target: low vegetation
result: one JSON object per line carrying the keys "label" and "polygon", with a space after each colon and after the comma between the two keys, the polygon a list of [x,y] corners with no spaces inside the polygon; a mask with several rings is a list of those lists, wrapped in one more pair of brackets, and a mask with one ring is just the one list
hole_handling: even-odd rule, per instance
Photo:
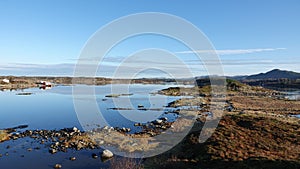
{"label": "low vegetation", "polygon": [[[199,118],[191,131],[182,142],[171,150],[159,156],[146,160],[145,164],[145,168],[156,168],[160,169],[171,168],[193,168],[197,169],[206,168],[252,168],[289,168],[293,169],[300,168],[300,119],[290,116],[292,114],[299,114],[300,106],[299,102],[284,99],[280,97],[281,93],[273,90],[245,85],[233,80],[227,80],[227,95],[225,99],[226,104],[224,110],[225,115],[222,118],[216,130],[210,138],[204,143],[199,143],[198,139],[203,125],[206,120],[206,117]],[[192,91],[184,94],[193,96],[195,92],[206,97],[185,98],[171,103],[168,105],[174,107],[197,105],[201,105],[202,110],[194,113],[200,114],[208,110],[211,105],[210,100],[209,86],[204,86],[187,89],[183,89]],[[162,92],[169,95],[181,93],[181,89],[173,89],[166,89]]]}
{"label": "low vegetation", "polygon": [[8,140],[9,140],[9,138],[10,134],[5,130],[0,130],[0,142],[2,142]]}

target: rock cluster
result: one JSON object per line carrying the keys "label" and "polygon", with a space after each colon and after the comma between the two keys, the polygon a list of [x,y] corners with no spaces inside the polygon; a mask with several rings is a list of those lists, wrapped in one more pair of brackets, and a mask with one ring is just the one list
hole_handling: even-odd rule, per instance
{"label": "rock cluster", "polygon": [[166,117],[162,117],[162,118],[157,119],[151,122],[145,124],[139,123],[134,124],[134,126],[140,126],[142,127],[142,131],[141,132],[137,132],[134,134],[139,135],[146,135],[144,134],[151,136],[151,137],[155,136],[159,134],[163,131],[171,127],[173,123],[174,122],[168,122],[168,119]]}
{"label": "rock cluster", "polygon": [[21,133],[15,133],[11,134],[10,139],[11,139],[15,140],[20,138],[29,137],[34,139],[40,142],[40,144],[44,144],[48,143],[50,144],[49,153],[54,154],[60,151],[66,152],[68,148],[72,148],[77,150],[86,149],[84,148],[91,149],[95,149],[99,147],[84,133],[75,127],[71,128],[67,128],[56,131],[57,130],[27,130]]}

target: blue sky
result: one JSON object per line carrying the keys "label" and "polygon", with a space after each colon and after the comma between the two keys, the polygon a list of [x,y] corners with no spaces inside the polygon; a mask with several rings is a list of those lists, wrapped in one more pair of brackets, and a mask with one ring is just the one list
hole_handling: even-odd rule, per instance
{"label": "blue sky", "polygon": [[[188,1],[170,0],[161,1],[157,0],[98,1],[94,0],[81,1],[77,0],[28,0],[24,1],[18,0],[1,0],[0,5],[0,75],[44,75],[69,76],[73,74],[73,69],[83,47],[89,38],[99,29],[115,19],[131,14],[145,12],[158,12],[167,13],[181,17],[192,23],[204,32],[216,49],[223,64],[224,74],[229,75],[239,75],[265,72],[274,68],[278,68],[300,72],[299,62],[300,56],[300,0],[267,0],[263,1],[257,0],[229,0],[225,1],[213,0],[192,0]],[[112,76],[113,71],[120,61],[136,51],[149,48],[160,48],[173,53],[187,63],[193,63],[192,67],[194,76],[205,75],[206,71],[203,66],[195,64],[193,54],[185,47],[177,41],[164,37],[152,35],[147,35],[139,37],[133,37],[121,43],[108,53],[98,72],[98,76]]]}

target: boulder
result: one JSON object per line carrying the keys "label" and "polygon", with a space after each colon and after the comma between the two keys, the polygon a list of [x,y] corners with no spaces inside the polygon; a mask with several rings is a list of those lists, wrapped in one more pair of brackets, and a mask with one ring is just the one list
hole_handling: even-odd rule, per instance
{"label": "boulder", "polygon": [[54,168],[57,169],[61,169],[62,167],[62,165],[60,164],[55,164]]}
{"label": "boulder", "polygon": [[154,121],[154,124],[160,124],[164,121],[162,120],[158,119]]}
{"label": "boulder", "polygon": [[102,158],[112,158],[113,157],[113,153],[109,150],[107,150],[107,149],[103,151],[102,154]]}

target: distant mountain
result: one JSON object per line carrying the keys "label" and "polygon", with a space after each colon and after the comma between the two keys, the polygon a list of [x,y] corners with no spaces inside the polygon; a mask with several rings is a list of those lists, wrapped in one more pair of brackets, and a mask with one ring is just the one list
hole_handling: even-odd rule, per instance
{"label": "distant mountain", "polygon": [[269,72],[257,74],[255,75],[251,75],[244,78],[245,79],[250,80],[254,79],[256,80],[261,79],[259,80],[268,79],[284,79],[282,78],[291,79],[300,79],[300,73],[295,72],[291,71],[289,71],[283,70],[276,69],[269,71]]}

